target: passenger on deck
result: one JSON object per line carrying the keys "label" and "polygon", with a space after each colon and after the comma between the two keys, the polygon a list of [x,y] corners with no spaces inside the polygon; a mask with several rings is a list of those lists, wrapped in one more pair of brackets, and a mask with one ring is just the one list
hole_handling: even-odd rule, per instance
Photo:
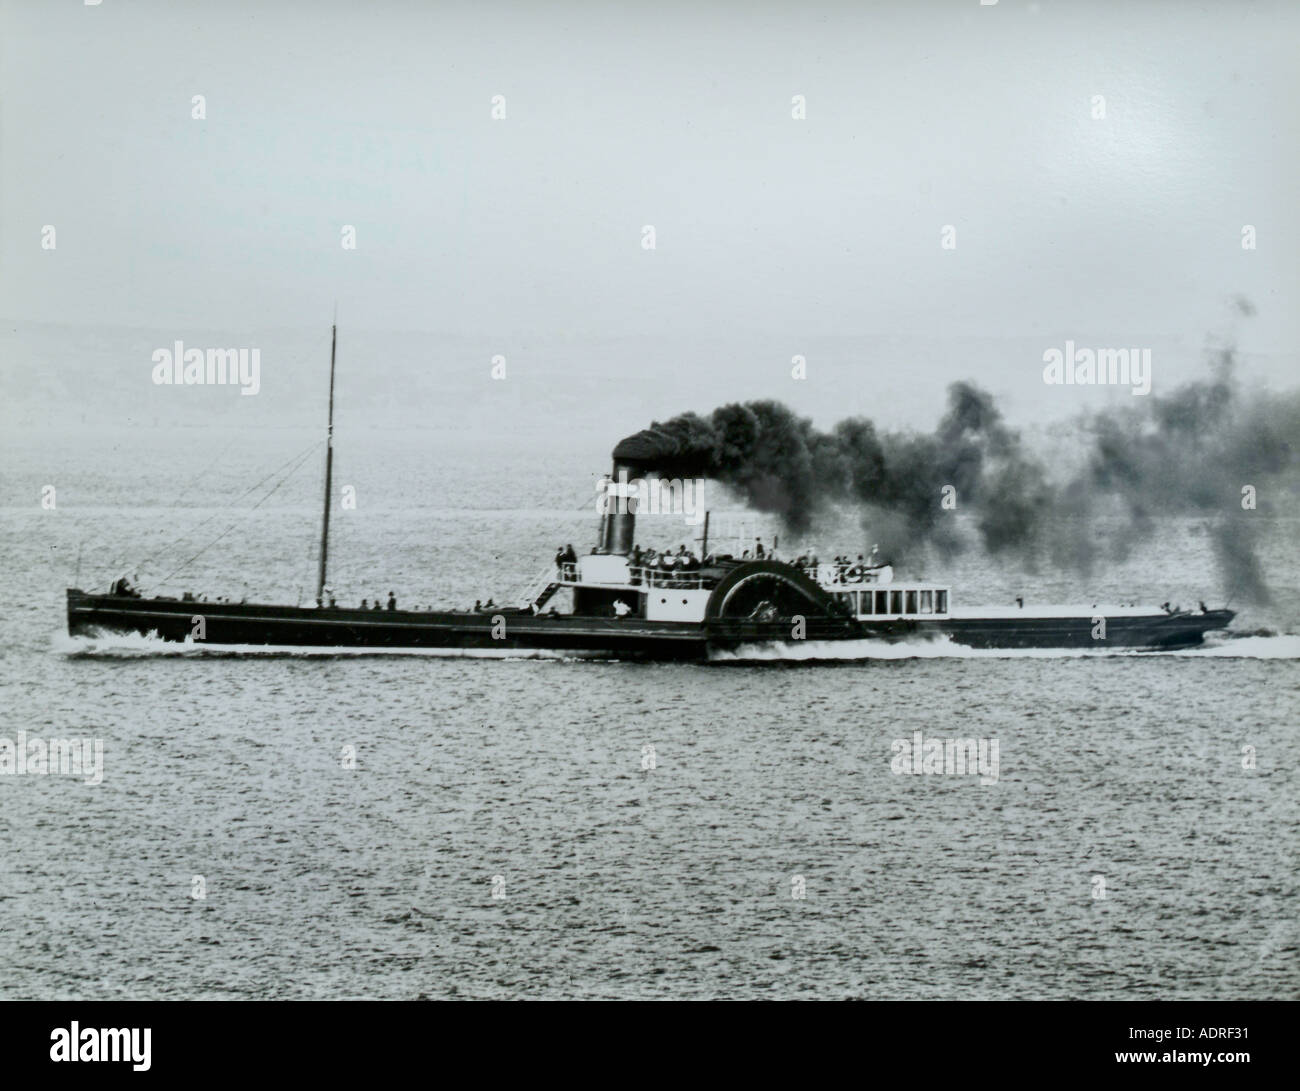
{"label": "passenger on deck", "polygon": [[387,602],[387,610],[392,611],[396,611],[397,605],[394,592],[390,591],[390,593]]}
{"label": "passenger on deck", "polygon": [[360,608],[364,610],[368,609],[369,604],[368,603],[368,599],[363,599]]}
{"label": "passenger on deck", "polygon": [[381,605],[380,601],[377,596],[372,606],[372,611],[377,611],[381,610]]}
{"label": "passenger on deck", "polygon": [[[132,582],[124,575],[113,584],[112,593],[118,595],[130,597],[141,597],[140,591],[134,587]],[[132,577],[136,582],[139,579],[138,572]]]}
{"label": "passenger on deck", "polygon": [[613,612],[616,617],[621,618],[630,613],[630,608],[626,602],[622,599],[617,599],[613,604]]}
{"label": "passenger on deck", "polygon": [[474,606],[473,608],[474,612],[480,612],[482,608],[481,600],[475,600]]}
{"label": "passenger on deck", "polygon": [[[576,552],[571,544],[567,544],[564,550],[562,557],[563,563],[572,565],[577,563],[578,558]],[[592,553],[596,552],[594,548]]]}
{"label": "passenger on deck", "polygon": [[755,547],[754,552],[755,558],[760,560],[765,559],[766,555],[761,539],[756,537],[755,542]]}
{"label": "passenger on deck", "polygon": [[555,555],[555,563],[557,570],[562,572],[565,559],[565,552],[563,547],[557,547]]}

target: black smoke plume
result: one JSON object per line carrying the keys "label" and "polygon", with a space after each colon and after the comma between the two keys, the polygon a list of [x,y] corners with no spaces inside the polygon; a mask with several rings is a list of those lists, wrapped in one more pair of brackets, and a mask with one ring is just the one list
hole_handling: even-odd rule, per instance
{"label": "black smoke plume", "polygon": [[[1031,569],[1043,560],[1085,573],[1099,556],[1093,528],[1105,525],[1110,534],[1100,551],[1118,559],[1149,535],[1159,516],[1205,516],[1227,590],[1250,602],[1267,602],[1267,590],[1256,550],[1255,522],[1294,481],[1287,480],[1300,455],[1300,394],[1243,397],[1234,374],[1232,347],[1218,351],[1207,380],[1190,383],[1163,397],[1150,393],[1131,409],[1095,413],[1076,420],[1071,437],[1084,451],[1083,467],[1054,476],[1045,462],[1025,448],[1018,433],[1007,426],[991,395],[967,381],[949,386],[947,410],[933,433],[880,432],[868,418],[849,418],[824,433],[777,401],[722,405],[706,417],[691,412],[659,423],[621,442],[614,455],[669,477],[705,477],[733,489],[752,508],[779,516],[786,531],[798,537],[835,506],[854,506],[885,555],[898,562],[931,548],[943,557],[967,546],[942,499],[955,495],[959,510],[972,514],[981,547],[992,556],[1012,558]],[[1258,512],[1242,508],[1243,487],[1257,489]]]}

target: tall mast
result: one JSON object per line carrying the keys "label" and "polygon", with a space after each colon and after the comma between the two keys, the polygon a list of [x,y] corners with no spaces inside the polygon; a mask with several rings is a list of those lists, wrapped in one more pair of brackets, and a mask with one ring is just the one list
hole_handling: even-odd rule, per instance
{"label": "tall mast", "polygon": [[319,603],[324,604],[324,590],[326,582],[330,504],[332,481],[333,421],[335,365],[337,334],[336,322],[332,327],[328,420],[325,471],[323,515],[318,576],[317,599]]}

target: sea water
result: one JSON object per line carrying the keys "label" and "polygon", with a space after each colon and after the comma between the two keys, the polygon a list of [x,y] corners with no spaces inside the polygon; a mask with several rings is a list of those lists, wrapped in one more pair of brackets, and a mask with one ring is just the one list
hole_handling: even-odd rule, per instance
{"label": "sea water", "polygon": [[[316,463],[254,510],[237,495],[315,436],[287,433],[234,449],[206,471],[224,436],[146,433],[57,453],[18,440],[6,447],[0,562],[8,576],[0,678],[0,738],[102,739],[102,781],[50,773],[0,776],[0,994],[6,998],[511,997],[1295,998],[1300,992],[1297,898],[1300,567],[1295,519],[1261,520],[1272,605],[1241,604],[1234,635],[1178,652],[972,651],[942,643],[770,646],[696,665],[182,647],[139,637],[68,638],[62,592],[74,582],[97,591],[138,564],[146,588],[216,539],[163,590],[281,602],[313,597],[320,483]],[[463,606],[525,586],[566,542],[584,553],[595,539],[594,490],[603,454],[563,448],[546,464],[495,457],[417,434],[349,438],[334,479],[356,486],[357,508],[333,512],[330,581],[342,603],[396,593],[401,606]],[[902,570],[951,584],[955,602],[1222,602],[1229,592],[1196,521],[1164,522],[1125,559],[1090,574],[1021,570],[971,553]],[[893,743],[921,738],[997,741],[998,776],[896,773]],[[852,518],[815,536],[822,555],[870,548]],[[643,520],[641,544],[674,547],[698,530]],[[47,479],[61,486],[54,511],[38,503]]]}

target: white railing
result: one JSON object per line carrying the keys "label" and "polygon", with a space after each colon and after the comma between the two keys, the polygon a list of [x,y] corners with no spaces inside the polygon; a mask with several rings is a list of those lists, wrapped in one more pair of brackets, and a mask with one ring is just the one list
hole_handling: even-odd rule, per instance
{"label": "white railing", "polygon": [[856,565],[838,566],[834,564],[820,563],[814,572],[808,566],[799,569],[825,589],[852,587],[888,585],[892,583],[893,571],[892,566],[886,565],[873,568]]}
{"label": "white railing", "polygon": [[711,577],[706,585],[706,576],[699,570],[676,566],[669,568],[654,566],[629,567],[630,582],[634,585],[642,584],[649,587],[691,588],[700,589],[711,585],[717,581]]}
{"label": "white railing", "polygon": [[[660,587],[691,588],[702,588],[716,583],[716,579],[701,572],[698,565],[691,567],[675,564],[667,568],[656,564],[633,566],[629,564],[627,571],[629,584]],[[892,567],[886,566],[855,571],[855,565],[840,572],[834,564],[820,563],[815,571],[808,567],[792,566],[825,589],[889,585],[892,577]],[[551,581],[568,587],[583,584],[578,564],[566,563],[558,568],[552,566],[544,570],[528,588],[534,599]]]}
{"label": "white railing", "polygon": [[[629,566],[627,570],[627,584],[634,586],[688,588],[701,588],[712,585],[717,580],[705,576],[701,571],[680,566],[665,568],[657,565],[641,566]],[[577,563],[568,562],[558,567],[553,565],[546,568],[529,584],[519,599],[520,605],[528,606],[553,582],[568,587],[579,586],[584,583]],[[612,586],[602,580],[591,586]]]}

